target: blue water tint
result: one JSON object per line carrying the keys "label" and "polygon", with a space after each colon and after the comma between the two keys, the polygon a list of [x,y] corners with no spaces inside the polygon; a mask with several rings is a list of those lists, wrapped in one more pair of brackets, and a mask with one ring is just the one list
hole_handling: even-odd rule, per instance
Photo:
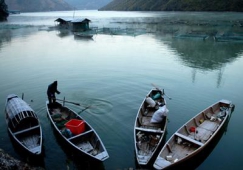
{"label": "blue water tint", "polygon": [[[0,108],[4,111],[5,98],[10,93],[14,93],[20,96],[24,93],[24,98],[37,113],[43,128],[45,152],[43,163],[46,169],[65,169],[69,168],[78,169],[92,167],[97,164],[97,169],[106,169],[111,170],[115,169],[142,168],[136,165],[134,149],[133,130],[136,115],[141,102],[152,87],[151,82],[160,88],[164,88],[166,94],[173,99],[166,98],[169,111],[169,117],[167,139],[183,124],[190,118],[208,106],[223,98],[232,100],[236,107],[227,128],[227,132],[223,134],[216,146],[202,164],[198,165],[198,169],[237,169],[241,167],[240,154],[243,150],[241,145],[242,113],[242,97],[243,77],[242,73],[243,55],[243,47],[241,42],[217,42],[211,37],[206,40],[195,38],[195,33],[199,34],[203,33],[212,35],[230,31],[236,33],[243,32],[239,27],[229,25],[243,19],[241,14],[235,13],[147,12],[133,12],[75,11],[75,17],[85,17],[92,20],[91,26],[125,29],[129,28],[138,33],[117,35],[100,33],[94,35],[93,39],[85,39],[75,38],[72,32],[68,30],[62,31],[49,28],[54,26],[54,20],[59,17],[73,17],[73,11],[65,12],[29,13],[23,13],[19,15],[11,15],[8,22],[1,25],[0,30],[0,77],[1,81],[0,88]],[[58,80],[58,88],[61,93],[58,98],[76,102],[85,106],[94,105],[80,114],[97,130],[111,157],[103,163],[94,163],[90,160],[75,158],[59,141],[55,135],[46,114],[45,103],[47,86],[55,80]],[[28,161],[26,155],[22,155],[14,149],[7,132],[4,114],[1,114],[0,147],[21,160]],[[85,108],[66,103],[69,107],[78,112]],[[189,36],[189,38],[174,38],[175,33]],[[230,17],[230,21],[225,19]]]}

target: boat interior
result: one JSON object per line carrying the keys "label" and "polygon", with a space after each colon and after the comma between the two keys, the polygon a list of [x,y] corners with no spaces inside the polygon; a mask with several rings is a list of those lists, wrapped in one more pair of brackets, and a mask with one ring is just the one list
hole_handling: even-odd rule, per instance
{"label": "boat interior", "polygon": [[135,131],[136,135],[136,142],[138,150],[138,155],[143,155],[143,156],[147,155],[151,155],[153,153],[155,149],[158,145],[161,140],[162,134],[163,136],[164,131],[153,131],[149,130],[149,131],[144,130],[140,130],[138,127]]}
{"label": "boat interior", "polygon": [[[148,95],[148,96],[152,98],[156,102],[156,106],[154,107],[150,107],[150,105],[144,99],[143,103],[140,108],[135,127],[140,127],[144,128],[153,129],[161,130],[161,127],[163,130],[164,124],[162,124],[166,121],[164,121],[161,123],[151,123],[151,120],[153,115],[156,111],[160,107],[164,105],[165,105],[165,101],[163,97],[161,95],[159,91],[155,90]],[[159,97],[154,97],[154,96],[158,96]],[[166,119],[165,117],[164,119]]]}
{"label": "boat interior", "polygon": [[[79,116],[67,107],[63,107],[60,103],[55,103],[55,105],[50,108],[49,106],[49,112],[51,113],[51,117],[58,129],[66,139],[67,140],[71,142],[74,146],[94,156],[104,151],[104,149],[99,140],[99,139],[96,134],[90,126]],[[82,130],[78,129],[79,132],[75,133],[71,132],[70,128],[67,127],[67,123],[73,120],[78,120],[83,121],[83,123]],[[72,127],[77,128],[82,128],[78,125],[75,125]]]}
{"label": "boat interior", "polygon": [[41,130],[39,122],[36,115],[31,111],[24,111],[20,113],[15,115],[8,123],[9,123],[9,127],[14,136],[18,139],[20,143],[30,150],[33,153],[37,153],[38,155],[41,151]]}
{"label": "boat interior", "polygon": [[172,163],[174,163],[183,158],[189,155],[194,152],[199,148],[204,146],[206,142],[210,140],[215,134],[215,132],[219,127],[222,123],[226,116],[229,105],[228,105],[224,103],[218,103],[201,112],[194,118],[192,119],[179,129],[168,142],[164,148],[164,149],[160,155],[160,159],[156,162],[158,166],[159,161],[160,162],[160,166],[163,165],[168,165]]}
{"label": "boat interior", "polygon": [[20,142],[32,152],[34,153],[38,153],[41,152],[41,142],[40,129],[38,128],[32,128],[34,129],[29,129],[28,131],[16,134],[15,134],[17,139],[18,138]]}
{"label": "boat interior", "polygon": [[[156,90],[154,90],[148,95],[157,103],[154,107],[150,107],[148,103],[144,100],[139,110],[139,111],[135,126],[135,132],[136,136],[135,138],[137,147],[138,160],[139,160],[141,164],[142,162],[147,163],[160,143],[165,132],[164,132],[167,120],[165,116],[162,121],[163,122],[157,123],[151,123],[152,116],[159,107],[159,106],[163,106],[165,104],[165,100],[164,99],[161,95],[160,91]],[[155,98],[156,94],[158,97]]]}

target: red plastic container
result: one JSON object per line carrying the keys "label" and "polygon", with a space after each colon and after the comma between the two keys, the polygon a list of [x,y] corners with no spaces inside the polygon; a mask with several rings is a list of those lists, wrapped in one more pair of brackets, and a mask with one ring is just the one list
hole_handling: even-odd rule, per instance
{"label": "red plastic container", "polygon": [[196,130],[196,128],[195,127],[191,127],[190,130],[190,132],[195,132]]}
{"label": "red plastic container", "polygon": [[65,124],[66,128],[67,128],[75,135],[77,135],[85,131],[85,122],[82,120],[74,119],[72,119]]}

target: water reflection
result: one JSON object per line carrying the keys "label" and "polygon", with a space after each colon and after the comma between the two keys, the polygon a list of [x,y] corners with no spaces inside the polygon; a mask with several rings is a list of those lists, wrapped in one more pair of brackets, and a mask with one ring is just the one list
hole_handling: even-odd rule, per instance
{"label": "water reflection", "polygon": [[187,66],[192,68],[192,82],[195,82],[196,76],[197,71],[212,71],[216,70],[218,72],[217,79],[217,87],[219,87],[221,83],[222,78],[224,69],[226,65],[226,64],[230,63],[234,61],[238,58],[241,57],[241,53],[243,49],[242,44],[238,43],[221,43],[208,40],[207,41],[182,39],[173,39],[171,45],[172,48],[178,52],[178,57],[183,64]]}
{"label": "water reflection", "polygon": [[0,51],[1,49],[4,44],[5,43],[6,43],[10,42],[12,37],[12,33],[11,30],[5,29],[7,30],[0,30]]}
{"label": "water reflection", "polygon": [[56,29],[58,30],[54,30],[56,31],[56,35],[61,38],[62,38],[72,35],[71,31],[67,29]]}
{"label": "water reflection", "polygon": [[29,25],[23,25],[7,24],[3,24],[5,25],[0,25],[0,48],[1,50],[1,46],[10,42],[14,39],[13,38],[23,37],[27,37],[31,35],[36,34],[39,28],[41,28],[40,26],[36,27]]}
{"label": "water reflection", "polygon": [[5,29],[0,31],[0,35],[1,39],[0,40],[1,43],[5,42],[9,42],[10,41],[12,36],[10,35],[12,34],[11,30]]}
{"label": "water reflection", "polygon": [[[169,41],[168,46],[175,51],[176,51],[179,59],[185,66],[192,68],[192,82],[195,82],[197,73],[198,70],[205,71],[211,71],[218,70],[217,83],[217,87],[220,86],[225,65],[234,61],[239,57],[242,52],[242,43],[230,43],[232,42],[224,43],[215,41],[213,38],[216,34],[223,33],[239,33],[241,29],[241,26],[237,20],[229,24],[229,22],[219,22],[215,27],[215,23],[211,22],[210,23],[204,20],[197,21],[181,19],[167,20],[163,20],[156,18],[157,20],[149,18],[126,19],[120,18],[112,21],[113,25],[111,27],[95,28],[96,35],[101,34],[108,34],[114,36],[119,35],[134,36],[145,34],[153,34],[158,41]],[[24,25],[3,25],[0,30],[0,49],[6,43],[10,42],[13,37],[27,37],[39,31],[54,31],[58,37],[63,38],[73,36],[75,41],[89,41],[95,39],[75,36],[71,30],[67,29],[58,29],[52,26],[48,27]],[[222,24],[226,24],[223,27]]]}
{"label": "water reflection", "polygon": [[243,50],[242,45],[243,44],[227,43],[217,43],[210,41],[204,42],[206,41],[193,40],[177,39],[173,39],[172,44],[171,42],[171,47],[177,51],[183,63],[189,67],[195,68],[203,70],[217,70],[220,68],[225,64],[233,61],[237,58],[239,57],[239,53]]}
{"label": "water reflection", "polygon": [[[216,84],[218,85],[216,85],[218,89],[220,87],[223,75],[224,67],[223,65],[222,67],[217,70],[218,72],[217,77],[216,81],[217,79]],[[195,83],[196,79],[196,75],[198,70],[196,69],[198,68],[192,68],[192,82]]]}

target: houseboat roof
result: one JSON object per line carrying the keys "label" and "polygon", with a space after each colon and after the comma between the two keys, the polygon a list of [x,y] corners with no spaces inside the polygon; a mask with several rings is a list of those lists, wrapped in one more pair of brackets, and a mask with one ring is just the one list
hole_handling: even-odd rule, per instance
{"label": "houseboat roof", "polygon": [[86,18],[79,18],[75,19],[69,18],[59,18],[54,21],[59,22],[65,22],[80,23],[90,22],[92,21]]}
{"label": "houseboat roof", "polygon": [[86,18],[77,18],[79,19],[74,19],[70,22],[75,23],[79,23],[86,22],[90,22],[92,21]]}
{"label": "houseboat roof", "polygon": [[69,18],[59,18],[54,21],[59,22],[64,22],[62,21],[66,22],[69,22],[73,20]]}

